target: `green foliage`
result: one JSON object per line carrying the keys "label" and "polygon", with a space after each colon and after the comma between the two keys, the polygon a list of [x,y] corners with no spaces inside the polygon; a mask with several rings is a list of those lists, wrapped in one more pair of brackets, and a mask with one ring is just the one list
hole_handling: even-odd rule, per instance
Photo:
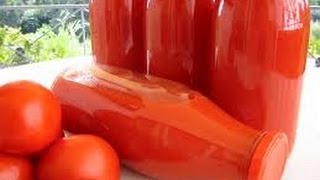
{"label": "green foliage", "polygon": [[4,10],[0,11],[0,26],[2,26],[2,27],[6,25],[7,26],[14,27],[18,27],[19,25],[19,21],[20,17],[22,14],[22,12],[20,11],[11,10],[3,11]]}
{"label": "green foliage", "polygon": [[[81,19],[80,12],[73,14],[78,9],[72,9],[68,10],[64,9],[48,9],[46,10],[20,10],[0,11],[0,68],[4,66],[10,66],[55,59],[84,55],[83,48],[83,43],[90,44],[89,39],[83,42],[82,35]],[[34,4],[77,4],[88,3],[88,0],[0,0],[0,5],[11,5]],[[89,37],[89,32],[88,13],[85,14],[86,37]],[[92,48],[88,47],[86,48],[89,50]]]}
{"label": "green foliage", "polygon": [[309,50],[311,54],[315,55],[319,55],[320,53],[320,39],[311,38],[309,42]]}
{"label": "green foliage", "polygon": [[34,33],[23,34],[18,29],[7,27],[0,28],[0,66],[11,66],[20,64],[24,64],[32,62],[37,62],[42,61],[83,55],[83,48],[82,44],[78,41],[79,38],[76,34],[75,28],[78,28],[78,25],[70,23],[69,25],[63,26],[59,28],[58,33],[53,32],[51,27],[45,25],[39,29]]}
{"label": "green foliage", "polygon": [[320,23],[318,22],[315,22],[311,23],[311,37],[315,38],[316,39],[320,39]]}
{"label": "green foliage", "polygon": [[[63,9],[52,9],[48,10],[28,10],[24,12],[23,10],[0,10],[0,27],[6,26],[15,27],[20,27],[23,33],[27,33],[34,32],[44,24],[50,24],[50,26],[55,27],[58,23],[53,19],[59,18],[59,19],[63,18],[64,12],[69,12],[69,14],[73,14],[78,9],[71,9],[67,10]],[[87,4],[89,0],[0,0],[0,5],[28,5],[32,4],[36,5],[47,4]],[[69,21],[76,19],[81,19],[80,12],[78,12],[75,17],[74,15]],[[86,13],[85,18],[88,22],[88,16]]]}
{"label": "green foliage", "polygon": [[18,37],[20,32],[16,29],[10,28],[4,27],[6,28],[0,28],[0,63],[2,66],[5,65],[7,65],[6,66],[11,64],[14,65],[15,63],[14,61],[17,57],[15,52],[13,50],[17,47],[14,47],[11,43],[13,42],[22,43],[23,39],[18,40],[17,37]]}
{"label": "green foliage", "polygon": [[0,5],[17,5],[26,4],[24,5],[31,4],[37,4],[35,5],[42,4],[73,4],[84,3],[88,3],[88,0],[0,0]]}
{"label": "green foliage", "polygon": [[21,26],[21,31],[23,34],[30,33],[34,33],[41,27],[45,24],[49,24],[50,20],[50,19],[47,15],[47,13],[43,10],[32,10],[34,9],[25,11],[21,19],[21,23],[20,28]]}
{"label": "green foliage", "polygon": [[315,22],[311,24],[311,31],[309,45],[309,49],[310,53],[312,53],[314,55],[320,55],[320,24],[319,22]]}
{"label": "green foliage", "polygon": [[83,55],[82,46],[78,40],[78,38],[75,34],[73,28],[72,30],[69,24],[68,26],[64,27],[60,27],[58,31],[58,34],[56,34],[52,31],[50,27],[46,26],[43,28],[39,29],[40,34],[47,33],[46,36],[43,37],[37,41],[36,42],[36,43],[32,45],[29,51],[29,56],[32,56],[35,61],[48,60],[58,58],[62,58]]}
{"label": "green foliage", "polygon": [[320,0],[309,0],[309,4],[312,5],[320,5]]}
{"label": "green foliage", "polygon": [[22,21],[20,27],[21,27],[21,31],[23,34],[30,33],[34,33],[38,30],[37,29],[41,27],[40,21],[39,20],[34,12],[37,10],[28,10],[30,11],[26,11],[22,17]]}

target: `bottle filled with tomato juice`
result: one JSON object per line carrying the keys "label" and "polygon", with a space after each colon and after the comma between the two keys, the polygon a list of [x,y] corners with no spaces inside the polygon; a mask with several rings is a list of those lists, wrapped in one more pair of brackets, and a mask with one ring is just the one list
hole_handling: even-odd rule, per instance
{"label": "bottle filled with tomato juice", "polygon": [[53,92],[60,101],[62,105],[64,128],[73,133],[90,133],[102,137],[112,144],[125,165],[141,173],[154,178],[166,180],[179,179],[195,179],[208,180],[217,179],[240,180],[275,180],[280,179],[287,157],[287,140],[284,134],[256,130],[242,124],[234,119],[223,111],[201,94],[173,81],[134,73],[128,70],[114,68],[111,72],[103,70],[96,66],[90,67],[86,66],[67,70],[58,77],[53,87]]}
{"label": "bottle filled with tomato juice", "polygon": [[222,0],[219,5],[219,10],[213,19],[216,29],[211,32],[214,36],[211,49],[212,51],[212,60],[210,72],[211,80],[211,96],[213,100],[227,112],[238,120],[257,129],[274,130],[284,131],[288,137],[291,150],[295,139],[302,82],[306,60],[310,22],[309,15],[308,0],[249,0],[245,1],[233,0]]}
{"label": "bottle filled with tomato juice", "polygon": [[102,66],[113,66],[130,69],[139,72],[145,72],[145,65],[144,38],[144,19],[146,0],[90,0],[90,18],[93,53],[94,59],[96,63]]}
{"label": "bottle filled with tomato juice", "polygon": [[169,79],[180,82],[193,87],[204,92],[208,92],[209,62],[208,54],[209,55],[211,28],[212,16],[214,5],[214,0],[150,0],[148,3],[146,13],[146,36],[147,66],[147,72],[152,75]]}

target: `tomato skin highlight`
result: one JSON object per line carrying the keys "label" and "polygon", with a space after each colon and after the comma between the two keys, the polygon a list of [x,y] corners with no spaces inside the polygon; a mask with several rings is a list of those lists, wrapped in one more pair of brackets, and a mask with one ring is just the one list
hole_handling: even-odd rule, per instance
{"label": "tomato skin highlight", "polygon": [[76,135],[74,136],[66,137],[57,142],[41,157],[37,166],[37,180],[59,180],[63,179],[74,180],[86,180],[90,179],[99,180],[120,180],[120,167],[118,158],[115,152],[111,146],[102,139],[98,137],[91,135]]}
{"label": "tomato skin highlight", "polygon": [[0,155],[0,179],[3,180],[33,180],[33,169],[32,165],[30,161],[24,158],[18,157],[9,156],[1,154]]}
{"label": "tomato skin highlight", "polygon": [[18,155],[36,155],[42,151],[59,138],[60,138],[62,133],[61,120],[61,111],[60,104],[51,92],[47,89],[36,83],[28,81],[16,81],[0,87],[0,152]]}

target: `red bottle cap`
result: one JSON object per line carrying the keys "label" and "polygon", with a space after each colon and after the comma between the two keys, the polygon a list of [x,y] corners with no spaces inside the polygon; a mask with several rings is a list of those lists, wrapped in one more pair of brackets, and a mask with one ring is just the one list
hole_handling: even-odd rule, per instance
{"label": "red bottle cap", "polygon": [[288,140],[285,134],[281,133],[268,133],[262,138],[256,148],[254,153],[252,157],[251,164],[249,170],[248,176],[248,180],[279,180],[281,179],[288,155]]}

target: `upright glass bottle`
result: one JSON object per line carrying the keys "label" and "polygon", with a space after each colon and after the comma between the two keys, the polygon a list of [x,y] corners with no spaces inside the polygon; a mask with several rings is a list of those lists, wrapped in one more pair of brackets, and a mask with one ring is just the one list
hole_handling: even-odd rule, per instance
{"label": "upright glass bottle", "polygon": [[250,0],[244,1],[240,0],[222,0],[220,3],[217,18],[213,20],[217,30],[212,31],[214,35],[214,40],[212,49],[213,57],[213,62],[211,65],[211,96],[216,103],[233,116],[246,124],[259,129],[276,130],[283,130],[289,138],[291,149],[293,145],[295,137],[302,82],[306,59],[309,30],[309,12],[307,0]]}
{"label": "upright glass bottle", "polygon": [[216,14],[217,8],[217,4],[218,0],[197,0],[195,8],[195,16],[194,20],[195,20],[194,28],[195,34],[194,36],[195,54],[193,66],[194,67],[193,76],[193,88],[201,92],[206,95],[208,95],[210,89],[209,82],[210,73],[209,75],[210,65],[210,53],[211,43],[210,39],[213,39],[211,32],[215,28],[215,24],[212,23],[212,18],[215,18],[214,14]]}
{"label": "upright glass bottle", "polygon": [[209,63],[208,55],[210,40],[209,42],[210,36],[211,22],[214,0],[182,0],[178,1],[174,0],[150,0],[147,6],[146,21],[146,38],[147,60],[148,73],[161,77],[181,82],[187,85],[192,86],[204,92],[208,83]]}
{"label": "upright glass bottle", "polygon": [[146,0],[90,0],[90,17],[94,60],[97,64],[105,66],[115,66],[141,72],[144,72],[145,68],[144,36],[144,15],[146,3]]}

